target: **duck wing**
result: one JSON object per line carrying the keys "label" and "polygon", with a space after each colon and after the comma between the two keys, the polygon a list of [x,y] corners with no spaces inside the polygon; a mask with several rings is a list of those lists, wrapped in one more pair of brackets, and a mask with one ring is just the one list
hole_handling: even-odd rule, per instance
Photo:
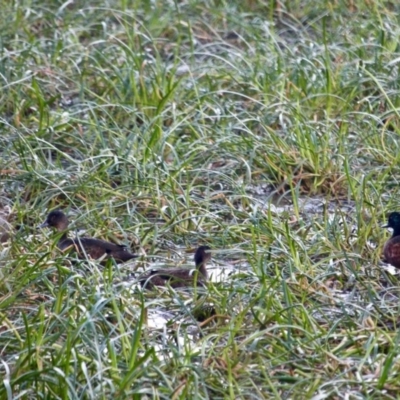
{"label": "duck wing", "polygon": [[89,255],[93,259],[97,259],[106,255],[113,258],[117,261],[124,262],[136,257],[138,256],[129,252],[126,246],[116,244],[98,239],[83,237],[73,239],[65,238],[58,243],[58,247],[63,251],[64,251],[71,247],[71,252],[77,251],[80,258],[84,258]]}

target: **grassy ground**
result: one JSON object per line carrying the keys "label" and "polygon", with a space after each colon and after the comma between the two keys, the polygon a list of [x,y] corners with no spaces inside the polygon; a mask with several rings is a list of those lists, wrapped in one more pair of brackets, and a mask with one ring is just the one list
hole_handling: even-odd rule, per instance
{"label": "grassy ground", "polygon": [[[372,0],[334,1],[136,1],[1,1],[0,23],[0,175],[0,211],[15,229],[12,240],[0,244],[0,347],[1,399],[133,399],[146,398],[167,399],[361,399],[397,399],[400,387],[398,278],[378,260],[387,235],[380,227],[387,211],[398,209],[400,165],[399,117],[400,7],[395,1]],[[72,264],[56,248],[53,234],[35,229],[49,209],[64,208],[74,221],[74,229],[85,228],[86,234],[126,244],[142,256],[137,262],[103,267],[90,261]],[[233,271],[226,279],[212,283],[202,292],[162,290],[144,293],[125,279],[134,271],[142,271],[159,262],[191,263],[193,249],[202,244],[213,246],[213,266]],[[196,319],[198,307],[213,303],[219,317],[199,324]],[[166,325],[150,323],[156,312],[166,316]]]}

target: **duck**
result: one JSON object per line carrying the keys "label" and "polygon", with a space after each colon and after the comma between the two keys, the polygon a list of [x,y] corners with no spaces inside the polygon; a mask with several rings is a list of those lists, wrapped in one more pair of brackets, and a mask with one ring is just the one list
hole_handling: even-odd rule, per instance
{"label": "duck", "polygon": [[179,268],[167,268],[150,270],[139,278],[139,282],[143,288],[150,289],[156,286],[170,286],[173,288],[188,287],[196,285],[197,286],[204,286],[204,285],[208,278],[206,263],[211,260],[211,248],[207,246],[199,246],[194,255],[195,269]]}
{"label": "duck", "polygon": [[93,259],[97,259],[102,258],[104,263],[110,258],[114,259],[117,263],[128,261],[139,256],[129,252],[125,246],[94,238],[84,237],[71,239],[66,235],[68,234],[69,220],[63,211],[59,210],[52,210],[47,216],[46,220],[38,228],[50,227],[55,229],[62,234],[56,246],[62,251],[67,251],[69,248],[71,252],[76,252],[79,258],[85,259],[89,257]]}
{"label": "duck", "polygon": [[388,217],[388,223],[381,228],[392,228],[393,232],[392,236],[386,243],[383,250],[383,261],[390,264],[396,268],[400,268],[400,212],[391,212]]}

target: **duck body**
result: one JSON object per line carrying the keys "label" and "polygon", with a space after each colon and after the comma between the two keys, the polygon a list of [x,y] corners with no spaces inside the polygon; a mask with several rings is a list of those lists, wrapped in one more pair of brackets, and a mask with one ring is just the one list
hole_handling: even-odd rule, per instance
{"label": "duck body", "polygon": [[397,268],[400,268],[400,236],[399,236],[392,238],[385,244],[384,249],[384,262],[388,263]]}
{"label": "duck body", "polygon": [[114,258],[118,262],[124,262],[137,257],[136,255],[130,253],[125,246],[112,243],[98,239],[82,237],[74,239],[66,238],[58,242],[57,247],[62,251],[67,251],[68,248],[74,249],[78,254],[80,258],[85,258],[88,256],[93,259],[98,259],[106,255],[106,258]]}
{"label": "duck body", "polygon": [[52,227],[63,233],[56,246],[62,251],[76,252],[81,259],[89,258],[96,259],[104,257],[105,261],[109,258],[113,258],[117,262],[124,262],[138,257],[128,251],[125,246],[116,244],[98,239],[85,237],[72,239],[67,236],[69,221],[66,215],[61,210],[56,210],[49,213],[44,223],[38,227],[40,228],[47,227]]}
{"label": "duck body", "polygon": [[204,283],[206,280],[203,275],[197,272],[193,269],[169,268],[170,269],[151,270],[143,277],[140,278],[140,282],[143,287],[147,288],[151,288],[155,286],[166,286],[168,285],[174,288],[193,286],[196,282],[196,286],[204,286]]}
{"label": "duck body", "polygon": [[392,236],[386,243],[383,250],[383,254],[384,258],[383,261],[388,263],[397,268],[400,268],[400,212],[392,212],[389,216],[387,225],[383,226],[385,228],[392,228],[393,232]]}
{"label": "duck body", "polygon": [[151,270],[138,279],[143,288],[151,289],[155,286],[170,286],[174,288],[194,286],[204,286],[204,285],[208,278],[206,267],[206,263],[210,261],[211,257],[210,251],[211,249],[207,246],[200,246],[196,251],[194,258],[196,269],[176,268],[168,268]]}

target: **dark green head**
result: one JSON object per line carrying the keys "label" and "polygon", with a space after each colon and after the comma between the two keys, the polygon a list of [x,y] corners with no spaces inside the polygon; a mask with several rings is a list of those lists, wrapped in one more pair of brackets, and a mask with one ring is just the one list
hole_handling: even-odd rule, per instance
{"label": "dark green head", "polygon": [[387,225],[382,226],[385,228],[391,228],[395,231],[394,232],[396,235],[400,233],[400,213],[398,212],[393,212],[389,214],[388,221]]}

